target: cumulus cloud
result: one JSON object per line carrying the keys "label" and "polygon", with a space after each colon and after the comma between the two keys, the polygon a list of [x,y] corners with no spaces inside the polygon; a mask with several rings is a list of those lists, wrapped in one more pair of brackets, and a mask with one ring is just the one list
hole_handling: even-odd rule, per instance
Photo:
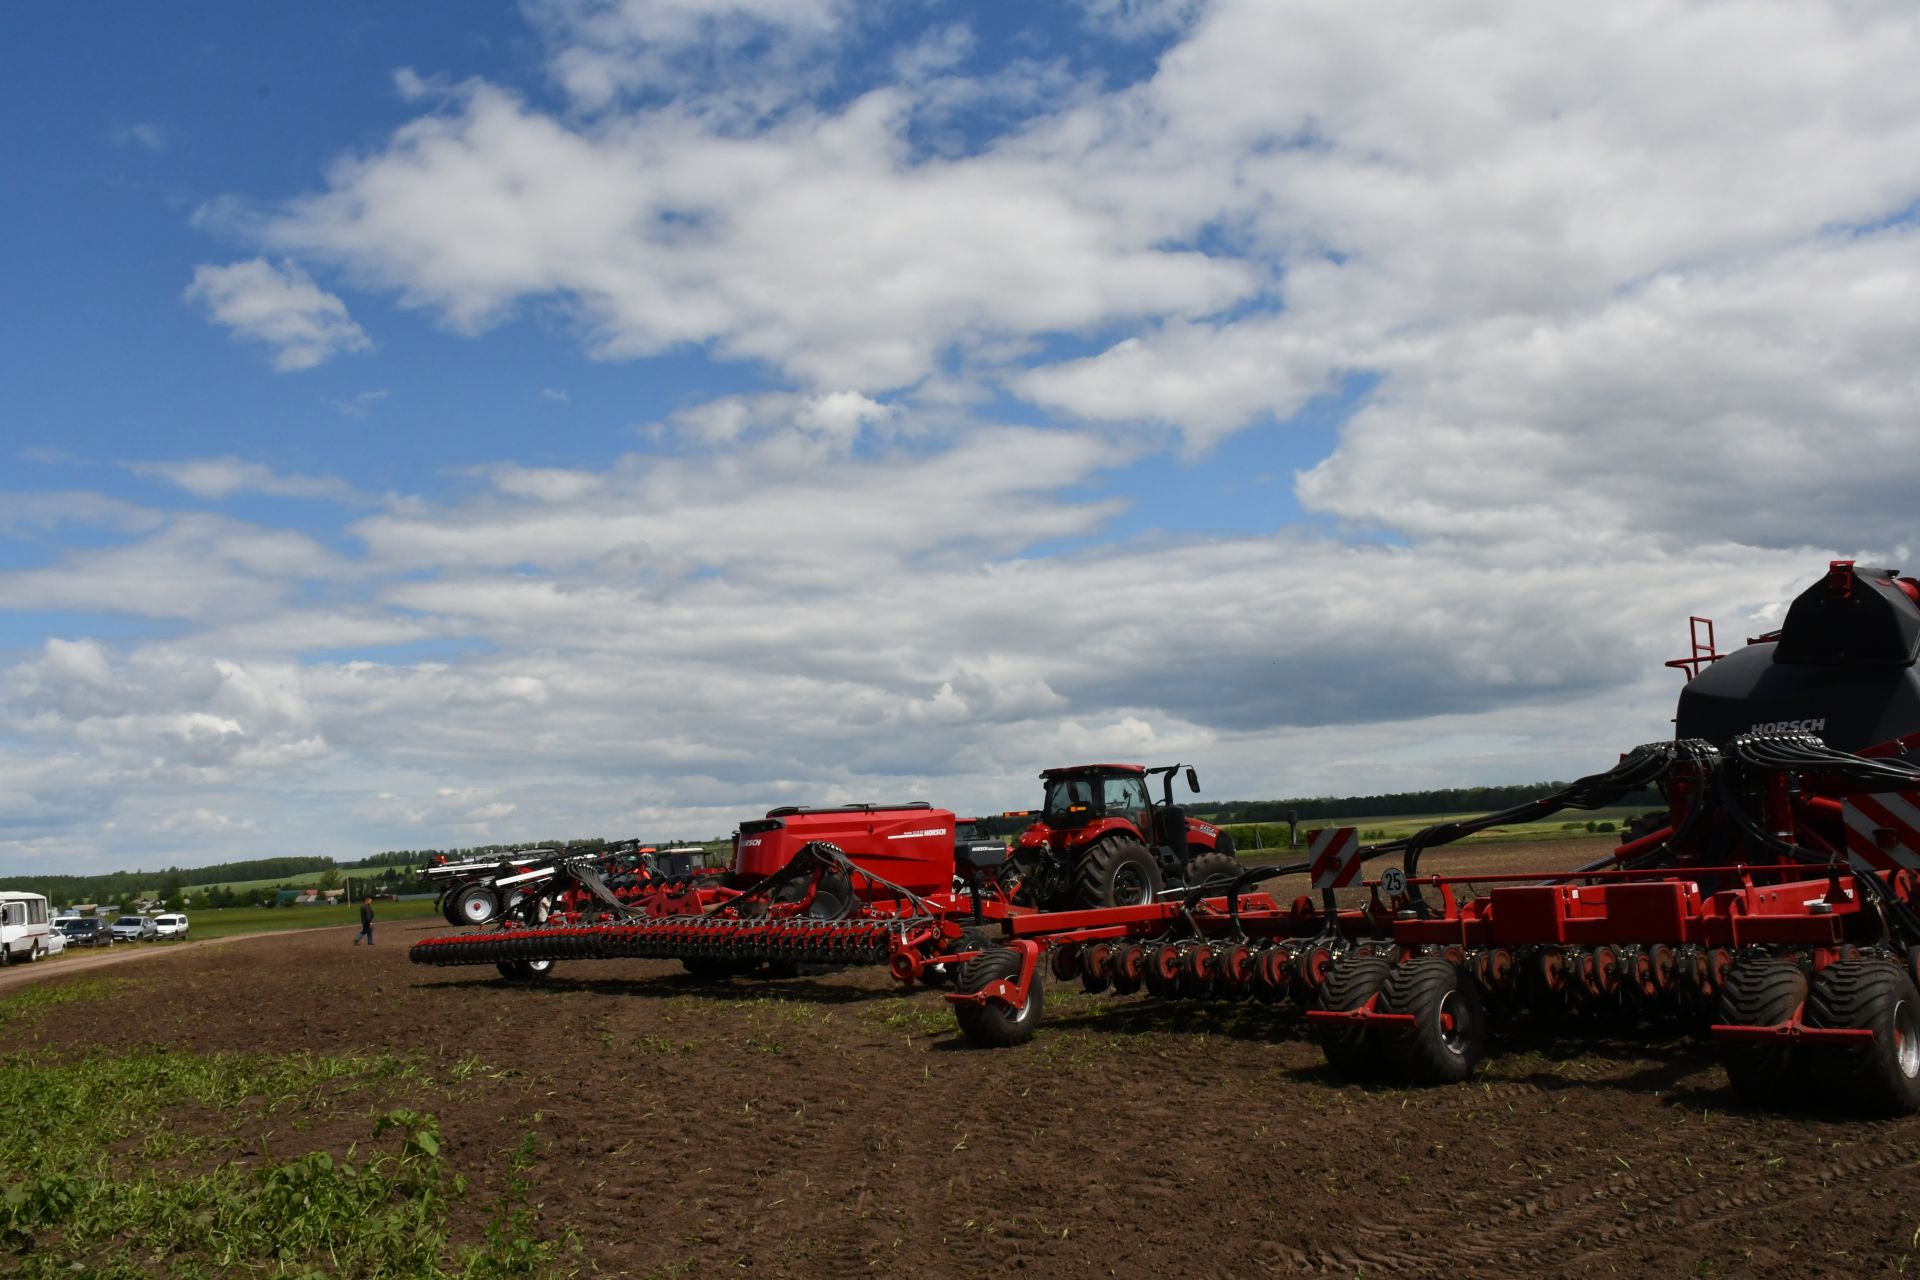
{"label": "cumulus cloud", "polygon": [[[1688,613],[1756,633],[1832,554],[1901,560],[1913,475],[1920,125],[1917,32],[1899,10],[1868,5],[1503,6],[1482,10],[1086,0],[1088,36],[1155,42],[1152,67],[1128,84],[1064,63],[977,68],[987,42],[944,23],[872,57],[870,12],[852,5],[559,0],[534,6],[564,109],[510,84],[403,78],[421,113],[288,202],[214,204],[200,221],[321,264],[466,333],[557,307],[592,355],[611,361],[690,352],[756,366],[744,392],[683,404],[610,464],[534,455],[464,470],[460,493],[406,495],[340,529],[346,557],[299,533],[59,499],[34,519],[94,519],[112,538],[0,577],[0,607],[130,612],[177,626],[120,643],[70,636],[5,669],[0,783],[27,797],[19,848],[50,849],[106,812],[158,831],[173,813],[291,813],[351,851],[471,835],[716,834],[760,804],[913,798],[989,810],[1028,803],[1038,767],[1093,757],[1198,761],[1212,797],[1364,791],[1579,774],[1667,731]],[[1284,433],[1318,398],[1352,389],[1356,404],[1293,485],[1314,525],[1192,536],[1155,489],[1118,484],[1177,432],[1190,462],[1239,432]],[[342,302],[260,258],[227,268],[331,338],[281,337],[220,315],[216,282],[194,299],[294,361],[366,345]],[[156,472],[202,497],[310,483],[262,465],[217,458]]]}
{"label": "cumulus cloud", "polygon": [[210,318],[243,340],[274,348],[273,366],[282,372],[310,369],[341,353],[365,350],[373,345],[363,330],[350,317],[342,299],[319,288],[298,265],[291,262],[272,263],[261,257],[224,266],[200,264],[182,297],[205,308]]}
{"label": "cumulus cloud", "polygon": [[345,565],[311,538],[289,530],[270,529],[206,514],[190,513],[169,517],[164,526],[143,541],[68,551],[51,566],[0,572],[0,609],[118,613],[158,619],[235,619],[268,614],[307,582],[341,574]]}
{"label": "cumulus cloud", "polygon": [[[353,488],[335,476],[281,475],[265,465],[229,456],[183,460],[131,462],[124,465],[132,472],[161,479],[199,497],[218,501],[241,492],[255,492],[279,496],[345,501],[354,498]],[[377,400],[385,392],[369,393]]]}

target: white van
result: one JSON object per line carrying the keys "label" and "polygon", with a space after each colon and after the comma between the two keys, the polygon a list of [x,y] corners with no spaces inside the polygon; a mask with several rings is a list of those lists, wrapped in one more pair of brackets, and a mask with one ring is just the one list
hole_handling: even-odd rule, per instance
{"label": "white van", "polygon": [[0,890],[0,966],[22,960],[37,960],[48,951],[47,937],[50,931],[48,899],[44,895],[18,891]]}

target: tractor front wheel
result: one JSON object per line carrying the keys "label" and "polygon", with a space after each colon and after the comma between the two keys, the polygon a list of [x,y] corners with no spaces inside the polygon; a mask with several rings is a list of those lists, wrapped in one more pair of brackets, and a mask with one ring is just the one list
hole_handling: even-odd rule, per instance
{"label": "tractor front wheel", "polygon": [[1143,843],[1126,836],[1109,836],[1095,842],[1080,860],[1075,876],[1074,905],[1083,908],[1142,905],[1151,904],[1162,886],[1157,862]]}
{"label": "tractor front wheel", "polygon": [[1211,881],[1220,880],[1219,893],[1224,895],[1228,884],[1246,870],[1232,853],[1215,850],[1197,855],[1189,862],[1185,874],[1185,883],[1190,889],[1199,887]]}
{"label": "tractor front wheel", "polygon": [[1816,1084],[1835,1107],[1870,1116],[1900,1116],[1920,1111],[1920,993],[1900,966],[1877,959],[1858,959],[1830,964],[1815,976],[1807,1003],[1806,1022],[1818,1028],[1871,1030],[1872,1041],[1820,1046],[1812,1057]]}
{"label": "tractor front wheel", "polygon": [[[1030,1039],[1043,1015],[1044,999],[1043,975],[1037,963],[1024,1001],[1018,1008],[996,998],[977,1003],[955,1003],[955,1016],[962,1032],[973,1045],[991,1048],[1016,1046]],[[1017,981],[1022,965],[1022,952],[1008,947],[998,947],[982,952],[962,965],[956,982],[961,993],[976,993],[999,981]]]}

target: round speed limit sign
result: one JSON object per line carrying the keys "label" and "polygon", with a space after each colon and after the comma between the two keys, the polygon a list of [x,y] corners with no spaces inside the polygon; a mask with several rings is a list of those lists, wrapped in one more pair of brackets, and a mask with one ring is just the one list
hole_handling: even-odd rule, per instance
{"label": "round speed limit sign", "polygon": [[1380,883],[1381,887],[1389,897],[1398,897],[1403,896],[1406,890],[1406,880],[1404,871],[1398,867],[1389,867],[1382,872]]}

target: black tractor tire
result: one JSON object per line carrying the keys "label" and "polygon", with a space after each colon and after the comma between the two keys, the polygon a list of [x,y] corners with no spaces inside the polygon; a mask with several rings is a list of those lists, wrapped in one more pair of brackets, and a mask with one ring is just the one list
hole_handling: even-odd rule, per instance
{"label": "black tractor tire", "polygon": [[1808,998],[1806,1022],[1819,1028],[1872,1030],[1872,1041],[1854,1044],[1817,1044],[1810,1057],[1813,1080],[1829,1105],[1841,1110],[1879,1118],[1907,1115],[1920,1111],[1920,993],[1902,968],[1880,959],[1867,958],[1833,963],[1816,974]]}
{"label": "black tractor tire", "polygon": [[1224,882],[1243,873],[1246,869],[1231,852],[1223,853],[1216,850],[1199,854],[1190,861],[1185,871],[1185,883],[1189,889],[1197,888],[1211,880],[1218,879],[1224,881],[1218,892],[1223,895],[1227,891]]}
{"label": "black tractor tire", "polygon": [[534,982],[543,981],[551,975],[554,962],[550,960],[513,960],[497,962],[496,967],[503,978],[513,982]]}
{"label": "black tractor tire", "polygon": [[[1330,1011],[1348,1012],[1361,1007],[1378,994],[1394,968],[1386,958],[1377,956],[1350,956],[1335,963],[1320,991],[1319,1008]],[[1367,1079],[1378,1075],[1383,1063],[1372,1029],[1361,1023],[1315,1024],[1315,1033],[1330,1066],[1340,1076],[1356,1079]]]}
{"label": "black tractor tire", "polygon": [[1080,860],[1076,870],[1072,906],[1079,908],[1094,908],[1151,903],[1162,886],[1158,865],[1152,853],[1138,839],[1122,835],[1110,835],[1093,843]]}
{"label": "black tractor tire", "polygon": [[[1795,963],[1771,957],[1741,959],[1728,972],[1722,986],[1717,1021],[1725,1025],[1770,1026],[1786,1023],[1808,998],[1808,980]],[[1802,1057],[1794,1052],[1791,1041],[1785,1039],[1760,1043],[1730,1042],[1721,1045],[1721,1059],[1735,1093],[1750,1105],[1769,1107],[1790,1105],[1804,1100]]]}
{"label": "black tractor tire", "polygon": [[712,981],[746,975],[759,967],[759,962],[755,960],[716,956],[681,957],[681,962],[687,973],[699,981]]}
{"label": "black tractor tire", "polygon": [[1218,833],[1213,853],[1230,857],[1237,857],[1237,850],[1235,842],[1230,833],[1223,829]]}
{"label": "black tractor tire", "polygon": [[1391,971],[1381,989],[1381,1011],[1414,1016],[1412,1027],[1387,1027],[1380,1038],[1389,1059],[1401,1075],[1414,1084],[1441,1084],[1465,1082],[1486,1054],[1487,1030],[1484,1002],[1478,984],[1461,968],[1439,955],[1410,958]]}
{"label": "black tractor tire", "polygon": [[[997,1000],[989,1000],[980,1004],[956,1003],[954,1009],[960,1029],[968,1041],[977,1047],[994,1048],[1015,1046],[1030,1039],[1044,1013],[1044,968],[1036,963],[1024,1005],[1017,1009]],[[956,985],[961,992],[974,993],[997,981],[1017,979],[1021,965],[1021,952],[1010,947],[996,947],[981,953],[961,966]]]}
{"label": "black tractor tire", "polygon": [[441,915],[449,925],[457,927],[466,923],[457,912],[456,906],[459,893],[467,887],[464,883],[451,886],[443,892],[439,904]]}
{"label": "black tractor tire", "polygon": [[460,887],[453,900],[453,912],[459,924],[478,925],[486,923],[499,915],[501,906],[499,897],[490,886],[478,883],[471,883]]}
{"label": "black tractor tire", "polygon": [[[985,930],[970,928],[964,930],[944,951],[984,951],[994,945],[992,937]],[[955,965],[931,964],[925,967],[920,974],[921,984],[930,987],[947,986],[956,977],[953,971],[964,969],[965,961]]]}

